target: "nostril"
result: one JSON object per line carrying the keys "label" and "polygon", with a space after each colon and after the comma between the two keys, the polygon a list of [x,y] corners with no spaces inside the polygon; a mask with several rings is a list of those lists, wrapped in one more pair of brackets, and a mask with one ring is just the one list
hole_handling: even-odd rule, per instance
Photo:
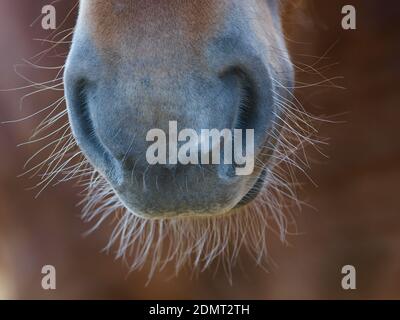
{"label": "nostril", "polygon": [[76,90],[76,103],[72,105],[72,113],[75,113],[74,121],[77,125],[76,130],[81,138],[87,140],[91,141],[93,144],[97,143],[93,124],[87,104],[87,98],[85,88],[86,90],[86,81],[82,79],[82,80],[77,81],[76,86],[74,90]]}
{"label": "nostril", "polygon": [[261,167],[254,168],[255,159],[256,155],[261,156],[258,160],[266,158],[262,150],[271,136],[271,128],[274,122],[274,114],[275,109],[272,85],[268,69],[261,59],[255,59],[242,63],[231,64],[221,75],[223,78],[227,77],[236,79],[236,92],[238,92],[236,103],[234,111],[235,112],[232,126],[235,131],[233,146],[235,159],[232,166],[221,166],[220,171],[221,176],[230,178],[237,175],[238,170],[242,174],[260,173]]}
{"label": "nostril", "polygon": [[236,110],[235,120],[232,126],[236,129],[240,129],[244,132],[247,128],[254,130],[254,144],[256,151],[261,148],[269,138],[269,132],[273,124],[275,116],[275,102],[272,83],[272,78],[269,69],[261,58],[254,57],[254,59],[248,59],[239,63],[233,64],[222,73],[222,76],[235,76],[240,96]]}
{"label": "nostril", "polygon": [[235,66],[236,67],[230,67],[221,73],[221,78],[229,78],[233,77],[236,82],[236,88],[238,91],[238,100],[235,112],[236,112],[235,119],[233,124],[233,128],[238,129],[255,129],[258,120],[258,116],[257,112],[259,108],[257,87],[255,82],[250,75],[244,68]]}
{"label": "nostril", "polygon": [[240,91],[240,99],[238,113],[236,119],[235,128],[244,130],[247,129],[255,129],[256,124],[257,120],[257,93],[255,89],[255,85],[250,77],[241,69],[235,68],[234,71],[237,76],[239,81]]}
{"label": "nostril", "polygon": [[65,90],[68,113],[72,131],[76,141],[81,150],[94,166],[101,172],[107,174],[108,177],[117,181],[119,172],[117,162],[107,148],[101,141],[96,132],[89,106],[88,92],[92,89],[93,84],[89,84],[85,79],[81,79],[70,82],[66,76]]}

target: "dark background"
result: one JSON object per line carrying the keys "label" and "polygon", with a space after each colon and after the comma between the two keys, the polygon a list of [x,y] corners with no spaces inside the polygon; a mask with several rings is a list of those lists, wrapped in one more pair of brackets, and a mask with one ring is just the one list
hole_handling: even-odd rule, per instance
{"label": "dark background", "polygon": [[[73,187],[73,183],[64,183],[48,189],[35,201],[35,192],[25,190],[38,182],[38,178],[16,177],[21,173],[24,162],[37,150],[37,146],[15,147],[30,136],[37,122],[35,118],[18,123],[0,125],[0,298],[66,298],[191,299],[195,298],[222,299],[245,299],[296,298],[307,299],[400,298],[400,104],[400,25],[400,4],[397,0],[329,1],[308,1],[290,17],[285,18],[289,45],[295,63],[312,65],[344,90],[327,85],[298,90],[297,94],[307,110],[331,120],[317,124],[320,136],[328,139],[329,144],[322,148],[327,158],[310,150],[314,163],[308,173],[319,187],[300,177],[305,183],[300,196],[309,204],[296,217],[301,234],[289,238],[290,246],[284,246],[271,235],[270,251],[275,264],[268,273],[249,264],[244,270],[235,269],[231,286],[223,273],[205,273],[194,279],[184,273],[177,278],[169,278],[171,269],[156,275],[150,285],[146,286],[148,270],[129,274],[126,265],[99,251],[107,243],[108,229],[85,238],[81,235],[90,227],[79,220],[80,208],[76,207],[79,189]],[[33,39],[49,36],[40,27],[40,21],[32,25],[47,1],[1,0],[0,8],[0,90],[28,84],[16,75],[13,66],[43,50],[44,44]],[[0,92],[0,121],[17,119],[33,113],[54,100],[53,93],[40,94],[25,99],[22,110],[19,106],[20,98],[29,91]],[[41,267],[48,263],[57,267],[57,291],[47,292],[41,289]],[[358,18],[356,31],[344,31],[341,27],[341,7],[346,4],[356,5]],[[349,263],[357,268],[357,290],[349,292],[341,289],[341,267]],[[56,3],[59,22],[63,20],[72,6],[72,0]],[[39,82],[48,79],[48,72],[25,68],[24,73]],[[299,82],[313,83],[321,80],[321,75],[298,73]],[[73,14],[62,28],[73,27]]]}

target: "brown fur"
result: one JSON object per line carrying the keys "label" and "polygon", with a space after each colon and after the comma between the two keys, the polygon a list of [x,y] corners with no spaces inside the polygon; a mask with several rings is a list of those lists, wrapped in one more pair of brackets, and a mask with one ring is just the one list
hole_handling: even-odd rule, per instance
{"label": "brown fur", "polygon": [[167,36],[185,37],[185,43],[190,46],[196,47],[218,24],[218,19],[227,3],[226,1],[217,0],[194,1],[147,0],[147,1],[112,0],[114,1],[98,1],[94,3],[89,2],[82,4],[86,7],[83,11],[93,33],[96,43],[100,47],[112,47],[117,43],[121,43],[121,39],[126,37],[127,33],[136,34],[139,38],[142,33],[150,34],[155,43],[164,39],[168,41]]}

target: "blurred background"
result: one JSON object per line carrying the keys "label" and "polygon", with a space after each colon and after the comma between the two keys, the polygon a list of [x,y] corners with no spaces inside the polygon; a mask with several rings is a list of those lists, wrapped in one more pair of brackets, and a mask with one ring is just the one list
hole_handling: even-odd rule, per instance
{"label": "blurred background", "polygon": [[[110,231],[106,228],[87,237],[82,234],[91,227],[80,220],[79,191],[71,181],[47,189],[35,200],[36,191],[26,190],[39,182],[39,178],[17,177],[23,170],[24,163],[38,149],[35,145],[16,148],[31,135],[41,116],[35,117],[17,123],[0,125],[0,298],[25,299],[255,299],[400,299],[400,91],[398,87],[400,80],[400,4],[397,0],[308,1],[285,19],[289,45],[294,61],[298,66],[311,65],[332,82],[297,90],[298,98],[309,112],[332,120],[318,123],[319,136],[329,139],[323,149],[326,157],[310,150],[314,163],[308,172],[317,186],[300,176],[304,184],[300,197],[308,203],[296,217],[300,234],[289,237],[290,246],[283,245],[271,235],[269,244],[271,256],[275,262],[267,273],[249,263],[234,270],[232,286],[222,272],[207,272],[194,278],[184,273],[177,277],[170,277],[171,269],[159,274],[146,286],[148,270],[130,273],[124,264],[101,251],[107,242]],[[49,43],[34,40],[49,37],[50,31],[42,30],[39,15],[47,1],[0,0],[0,89],[14,88],[30,84],[16,73],[35,81],[47,81],[54,70],[39,70],[32,67],[13,67],[48,47]],[[0,122],[22,118],[34,113],[54,101],[55,93],[46,93],[28,96],[20,103],[21,98],[33,90],[0,91]],[[76,12],[69,13],[76,1],[59,1],[55,3],[58,23],[67,18],[60,30],[72,28]],[[353,3],[357,10],[357,31],[346,31],[341,28],[342,6]],[[50,264],[57,268],[57,291],[44,291],[41,286],[42,266]],[[341,287],[342,267],[349,264],[357,268],[357,291],[344,291]],[[321,80],[322,74],[299,72],[298,83],[315,83]],[[56,59],[62,65],[64,59],[61,52],[42,60],[41,65],[54,65]]]}

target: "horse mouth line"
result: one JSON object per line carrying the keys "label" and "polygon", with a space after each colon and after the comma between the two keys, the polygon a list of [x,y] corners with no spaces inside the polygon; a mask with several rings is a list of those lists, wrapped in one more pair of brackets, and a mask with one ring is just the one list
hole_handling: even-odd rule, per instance
{"label": "horse mouth line", "polygon": [[267,173],[267,169],[265,168],[264,168],[253,186],[249,191],[239,202],[234,208],[235,209],[242,207],[248,204],[258,197],[257,196],[260,194],[261,190],[262,191]]}

